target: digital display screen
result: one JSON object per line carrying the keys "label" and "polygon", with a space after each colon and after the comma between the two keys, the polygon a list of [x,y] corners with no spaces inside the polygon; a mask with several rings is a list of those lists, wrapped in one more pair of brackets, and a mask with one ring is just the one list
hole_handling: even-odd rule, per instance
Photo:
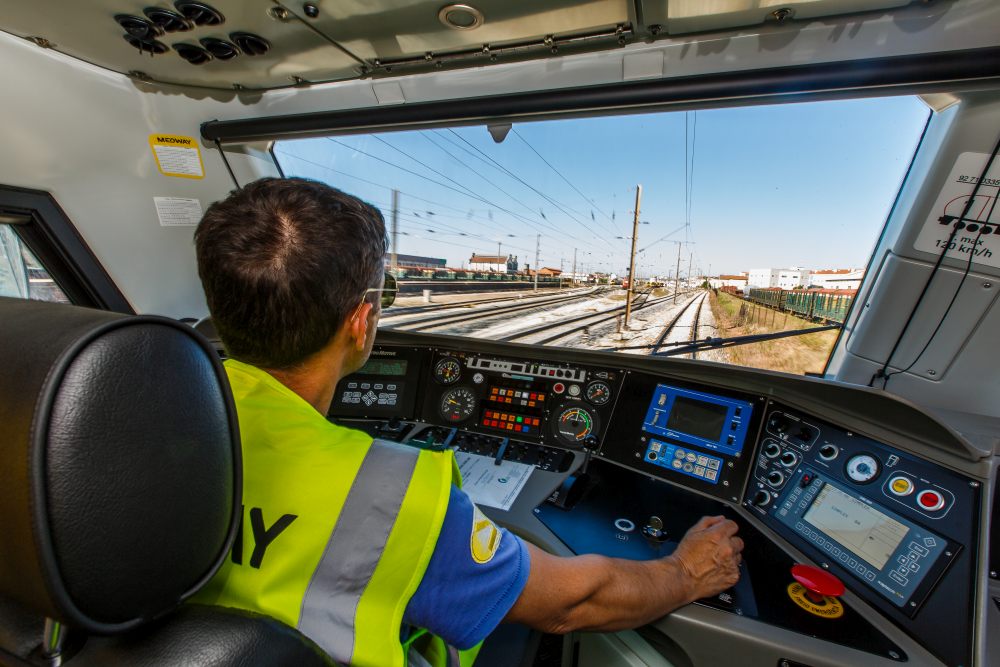
{"label": "digital display screen", "polygon": [[860,500],[847,494],[830,484],[825,484],[803,519],[881,571],[909,532],[908,527]]}
{"label": "digital display screen", "polygon": [[405,376],[407,368],[408,361],[404,359],[369,359],[362,368],[355,372],[359,375],[367,375],[390,376],[394,377],[401,376]]}
{"label": "digital display screen", "polygon": [[754,407],[749,401],[731,397],[659,383],[653,393],[643,424],[643,429],[646,433],[663,438],[665,442],[674,442],[730,456],[741,453],[747,438]]}
{"label": "digital display screen", "polygon": [[673,402],[673,406],[666,423],[666,428],[683,432],[698,437],[713,441],[718,441],[722,435],[729,411],[727,406],[705,402],[682,396],[677,396]]}

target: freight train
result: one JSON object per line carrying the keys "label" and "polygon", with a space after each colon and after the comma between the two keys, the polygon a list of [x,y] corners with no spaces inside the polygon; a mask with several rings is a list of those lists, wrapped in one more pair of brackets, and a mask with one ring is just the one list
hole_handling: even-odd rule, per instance
{"label": "freight train", "polygon": [[786,290],[779,288],[752,288],[745,294],[735,288],[724,289],[724,291],[735,294],[751,302],[793,314],[806,319],[828,323],[843,324],[847,318],[856,295],[856,290],[811,289]]}

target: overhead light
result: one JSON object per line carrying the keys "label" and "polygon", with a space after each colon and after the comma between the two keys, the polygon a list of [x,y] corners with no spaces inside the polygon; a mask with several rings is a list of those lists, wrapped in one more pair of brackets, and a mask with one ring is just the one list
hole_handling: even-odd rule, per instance
{"label": "overhead light", "polygon": [[442,7],[438,14],[439,20],[447,27],[458,30],[469,30],[477,28],[484,23],[484,17],[481,11],[469,5],[463,4],[452,4]]}

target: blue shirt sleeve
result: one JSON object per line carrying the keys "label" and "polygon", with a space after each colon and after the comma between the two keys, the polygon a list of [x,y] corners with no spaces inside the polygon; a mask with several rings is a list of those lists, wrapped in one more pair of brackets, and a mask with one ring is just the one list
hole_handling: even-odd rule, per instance
{"label": "blue shirt sleeve", "polygon": [[404,614],[404,623],[427,629],[457,648],[465,649],[476,645],[497,627],[520,595],[527,581],[530,565],[528,551],[521,539],[489,521],[463,491],[453,485],[439,538],[425,574]]}

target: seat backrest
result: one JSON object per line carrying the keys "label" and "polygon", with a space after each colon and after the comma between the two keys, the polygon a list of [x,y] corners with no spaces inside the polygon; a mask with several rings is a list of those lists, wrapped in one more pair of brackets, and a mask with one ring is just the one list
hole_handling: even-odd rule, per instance
{"label": "seat backrest", "polygon": [[[193,654],[175,664],[228,664],[218,656],[250,646],[272,633],[295,640],[283,644],[328,664],[307,640],[279,623],[253,615],[193,607],[160,621],[207,582],[225,558],[237,533],[241,512],[241,474],[238,424],[225,372],[212,346],[185,324],[156,316],[127,316],[64,305],[0,298],[0,535],[0,615],[16,615],[0,622],[21,630],[0,634],[1,649],[10,661],[26,657],[27,634],[45,623],[48,645],[32,651],[64,651],[64,658],[84,664],[95,651],[141,651],[142,643],[164,647],[177,635],[210,643],[215,618],[222,633],[244,628],[243,642],[219,635],[217,646],[186,646]],[[72,649],[57,645],[66,631],[77,640]],[[84,639],[93,635],[120,635],[118,639]],[[201,663],[199,655],[216,654],[211,663]]]}

